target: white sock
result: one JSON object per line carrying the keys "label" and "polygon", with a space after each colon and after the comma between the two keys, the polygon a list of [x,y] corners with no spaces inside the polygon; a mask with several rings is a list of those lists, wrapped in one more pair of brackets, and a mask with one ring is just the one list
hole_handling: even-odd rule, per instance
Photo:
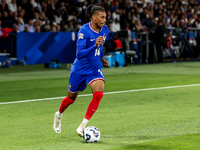
{"label": "white sock", "polygon": [[61,118],[63,113],[60,113],[58,110],[57,113],[57,117],[60,118]]}
{"label": "white sock", "polygon": [[89,121],[90,120],[88,120],[84,118],[81,124],[81,126],[85,128],[85,127]]}

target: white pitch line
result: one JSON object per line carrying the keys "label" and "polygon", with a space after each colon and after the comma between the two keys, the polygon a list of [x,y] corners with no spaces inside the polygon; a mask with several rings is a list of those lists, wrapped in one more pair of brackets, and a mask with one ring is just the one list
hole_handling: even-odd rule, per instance
{"label": "white pitch line", "polygon": [[[141,89],[131,90],[121,91],[109,92],[105,92],[104,95],[109,94],[116,94],[123,93],[132,92],[143,91],[158,90],[167,89],[178,88],[187,87],[200,86],[200,84],[191,84],[189,85],[172,86],[164,87],[153,88]],[[63,97],[56,97],[48,98],[38,99],[24,100],[20,101],[4,102],[0,103],[0,105],[7,104],[23,103],[28,102],[43,101],[48,100],[61,99],[62,99],[66,96],[61,96]],[[92,96],[94,94],[84,94],[82,95],[78,95],[78,97]]]}

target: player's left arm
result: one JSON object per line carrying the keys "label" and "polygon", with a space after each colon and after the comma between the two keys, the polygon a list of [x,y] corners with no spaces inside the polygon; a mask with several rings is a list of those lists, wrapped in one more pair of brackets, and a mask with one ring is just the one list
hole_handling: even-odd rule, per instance
{"label": "player's left arm", "polygon": [[101,58],[101,61],[104,67],[109,67],[109,63],[105,58],[103,55]]}
{"label": "player's left arm", "polygon": [[102,45],[101,52],[101,61],[104,67],[109,67],[109,62],[105,59],[103,50],[103,46]]}
{"label": "player's left arm", "polygon": [[[109,62],[105,59],[103,51],[103,47],[102,50],[101,57],[101,61],[104,67],[109,67]],[[106,27],[107,32],[106,30],[106,37],[109,33],[109,30],[107,26]],[[103,39],[105,40],[107,38]],[[104,42],[105,42],[106,41],[104,41]]]}

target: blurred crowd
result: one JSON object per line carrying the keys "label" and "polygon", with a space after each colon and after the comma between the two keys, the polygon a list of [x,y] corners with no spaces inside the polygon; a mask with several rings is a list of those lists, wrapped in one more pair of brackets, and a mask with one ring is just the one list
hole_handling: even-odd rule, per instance
{"label": "blurred crowd", "polygon": [[162,20],[165,26],[165,27],[169,27],[184,28],[191,27],[200,28],[200,0],[86,0],[19,0],[0,0],[0,28],[12,28],[18,32],[45,32],[52,31],[50,32],[69,31],[78,31],[81,25],[89,21],[88,17],[87,17],[85,12],[88,5],[91,4],[99,5],[104,7],[106,11],[107,15],[107,24],[111,32],[116,32],[122,30],[144,31],[150,28],[155,28],[158,24],[158,20]]}

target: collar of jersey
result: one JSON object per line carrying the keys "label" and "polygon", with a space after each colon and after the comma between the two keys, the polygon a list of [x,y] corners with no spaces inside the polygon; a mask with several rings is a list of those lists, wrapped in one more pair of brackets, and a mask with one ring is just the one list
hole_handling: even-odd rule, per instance
{"label": "collar of jersey", "polygon": [[91,26],[91,22],[89,22],[89,28],[94,32],[98,34],[99,34],[99,32],[101,32],[101,31],[103,27],[102,26],[101,30],[98,32],[99,31],[94,30]]}

